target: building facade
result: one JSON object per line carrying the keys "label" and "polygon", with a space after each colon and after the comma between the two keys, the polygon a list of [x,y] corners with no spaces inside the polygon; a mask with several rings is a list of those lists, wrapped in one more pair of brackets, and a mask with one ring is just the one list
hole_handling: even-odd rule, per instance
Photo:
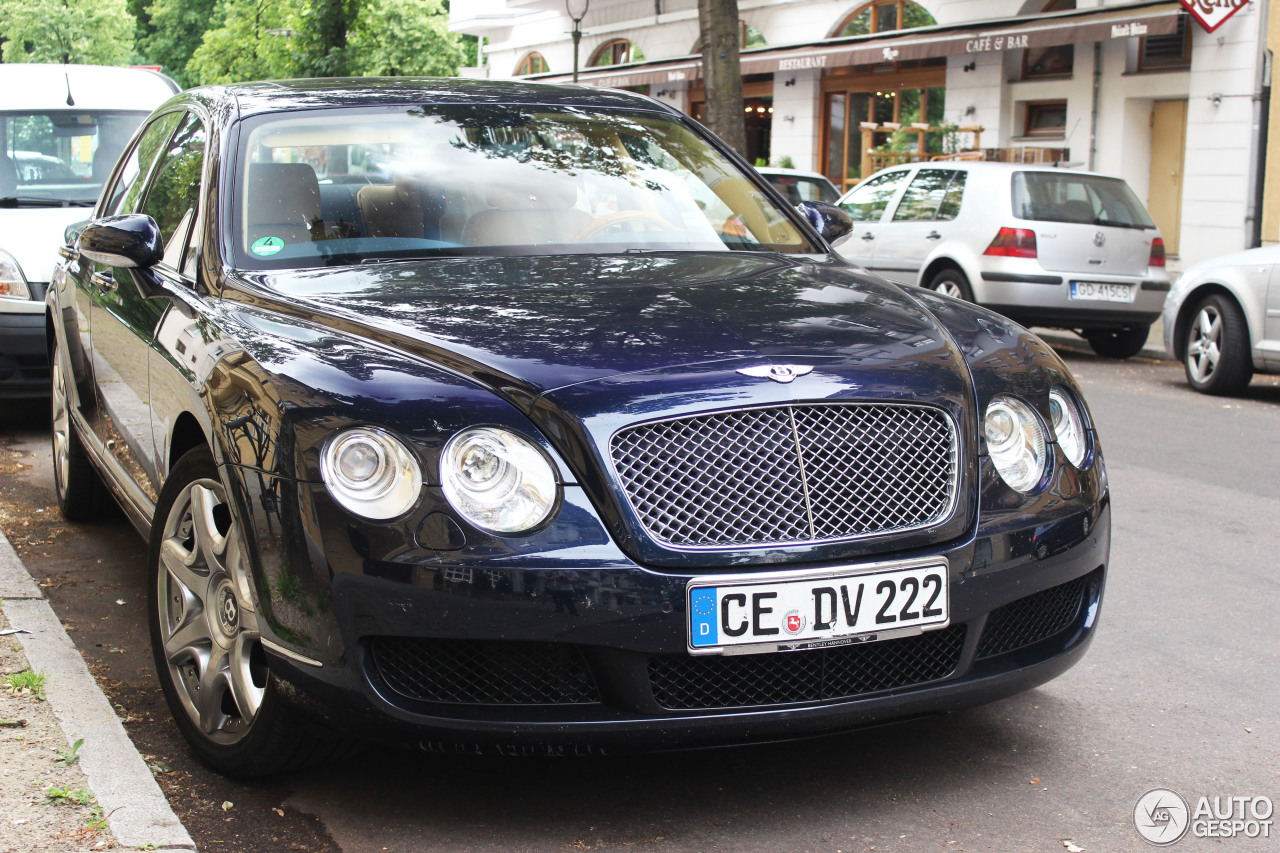
{"label": "building facade", "polygon": [[[1105,3],[1066,0],[739,0],[743,39],[742,66],[750,159],[818,171],[847,188],[884,163],[977,148],[1002,159],[1049,159],[1124,177],[1146,204],[1163,232],[1174,268],[1256,244],[1261,235],[1271,63],[1267,44],[1271,12],[1267,0],[1196,0],[1204,5],[1242,4],[1230,18],[1209,33],[1174,0]],[[703,103],[697,0],[592,0],[580,24],[580,83],[638,90],[698,117]],[[465,75],[565,82],[572,79],[575,54],[568,6],[580,14],[581,0],[452,0],[450,29],[482,36],[480,61]]]}

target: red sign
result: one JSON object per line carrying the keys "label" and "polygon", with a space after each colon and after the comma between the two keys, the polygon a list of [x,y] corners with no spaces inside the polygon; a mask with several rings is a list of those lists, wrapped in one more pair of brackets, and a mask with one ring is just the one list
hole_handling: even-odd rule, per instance
{"label": "red sign", "polygon": [[1250,0],[1180,0],[1207,32],[1213,32],[1241,8],[1247,4]]}

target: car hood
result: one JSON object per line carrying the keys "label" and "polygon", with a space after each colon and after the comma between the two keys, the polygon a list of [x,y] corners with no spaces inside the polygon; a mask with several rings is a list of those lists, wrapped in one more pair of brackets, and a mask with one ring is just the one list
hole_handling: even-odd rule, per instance
{"label": "car hood", "polygon": [[557,389],[617,376],[712,362],[808,357],[890,369],[911,364],[947,365],[949,373],[964,373],[963,361],[934,317],[897,287],[836,261],[732,253],[663,255],[566,255],[400,262],[327,270],[241,275],[241,283],[266,298],[274,309],[346,328],[430,358],[514,398],[526,410],[534,398]]}
{"label": "car hood", "polygon": [[87,218],[90,211],[85,208],[45,208],[24,207],[0,209],[0,248],[14,256],[28,281],[47,283],[58,260],[57,249],[64,244],[64,233],[67,226]]}

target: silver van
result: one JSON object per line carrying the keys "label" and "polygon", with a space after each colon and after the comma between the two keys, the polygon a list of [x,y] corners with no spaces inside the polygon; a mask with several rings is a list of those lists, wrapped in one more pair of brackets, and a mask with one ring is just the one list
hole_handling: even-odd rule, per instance
{"label": "silver van", "polygon": [[146,115],[180,89],[172,79],[150,70],[102,66],[0,63],[0,358],[0,398],[40,397],[49,394],[49,371],[45,339],[44,296],[66,227],[87,217],[120,154]]}
{"label": "silver van", "polygon": [[1122,179],[1069,169],[972,161],[937,161],[889,168],[872,175],[843,196],[838,204],[854,219],[854,231],[838,249],[844,256],[893,281],[925,287],[986,306],[1024,324],[1078,330],[1100,355],[1124,359],[1140,352],[1153,322],[1159,317],[1169,286],[1162,238],[1140,201]]}

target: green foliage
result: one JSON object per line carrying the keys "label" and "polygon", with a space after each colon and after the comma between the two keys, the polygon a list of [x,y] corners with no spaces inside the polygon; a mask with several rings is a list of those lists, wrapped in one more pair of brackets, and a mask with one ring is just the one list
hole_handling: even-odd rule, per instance
{"label": "green foliage", "polygon": [[148,64],[160,64],[163,71],[185,87],[194,85],[199,81],[188,74],[188,64],[208,31],[222,27],[224,10],[217,0],[154,0],[147,9],[151,31],[138,39],[138,50]]}
{"label": "green foliage", "polygon": [[405,75],[454,76],[464,59],[461,40],[447,31],[448,9],[438,0],[366,0],[350,36],[353,72],[363,76],[394,76]]}
{"label": "green foliage", "polygon": [[94,799],[92,793],[83,789],[72,789],[69,785],[64,787],[49,786],[44,789],[46,803],[54,805],[74,804],[84,806],[90,804]]}
{"label": "green foliage", "polygon": [[298,75],[304,77],[348,76],[352,74],[352,58],[348,43],[349,34],[356,22],[364,0],[310,0],[301,4],[296,17],[294,44]]}
{"label": "green foliage", "polygon": [[794,169],[795,167],[793,159],[790,155],[784,155],[776,161],[775,166],[778,168],[783,168]]}
{"label": "green foliage", "polygon": [[0,0],[0,17],[4,32],[3,57],[5,62],[35,62],[127,65],[133,56],[133,45],[136,20],[128,11],[125,0]]}
{"label": "green foliage", "polygon": [[27,670],[11,674],[0,677],[0,683],[8,694],[19,696],[32,695],[42,701],[45,697],[44,687],[47,677],[45,673]]}
{"label": "green foliage", "polygon": [[220,0],[218,7],[222,16],[221,27],[207,31],[185,68],[185,76],[202,84],[228,83],[294,76],[296,67],[291,42],[297,7],[294,3],[271,0]]}
{"label": "green foliage", "polygon": [[66,766],[72,766],[80,760],[79,751],[85,740],[81,738],[75,741],[69,749],[56,749],[58,756],[56,762]]}

